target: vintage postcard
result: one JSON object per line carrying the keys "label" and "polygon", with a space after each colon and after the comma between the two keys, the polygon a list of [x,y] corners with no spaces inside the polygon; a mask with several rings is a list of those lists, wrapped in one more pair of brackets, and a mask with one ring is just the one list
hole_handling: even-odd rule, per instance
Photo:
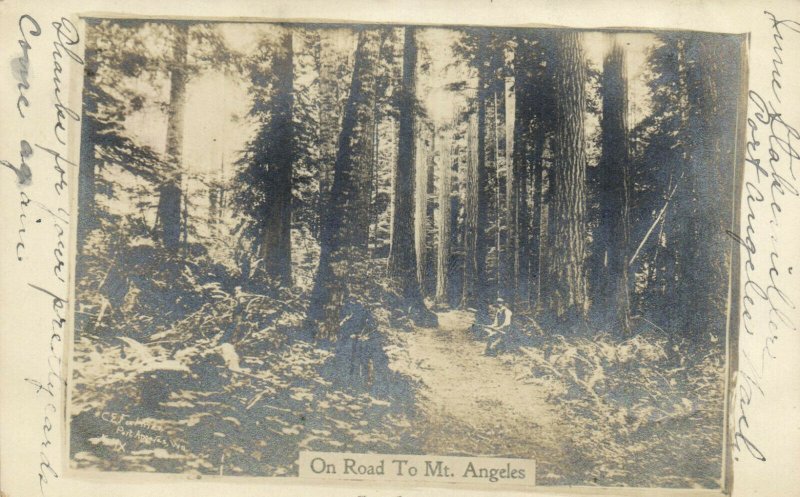
{"label": "vintage postcard", "polygon": [[[79,469],[291,477],[322,474],[334,478],[404,472],[396,454],[536,460],[536,473],[487,471],[488,460],[465,466],[454,474],[478,484],[523,479],[526,484],[722,488],[725,462],[725,389],[728,384],[731,292],[735,242],[725,232],[734,228],[746,57],[745,36],[681,31],[652,32],[450,26],[337,24],[86,18],[82,100],[71,381],[68,405],[70,465]],[[303,451],[386,454],[385,462],[352,457],[334,465],[323,456],[297,464]],[[444,479],[451,477],[432,461],[422,472]]]}
{"label": "vintage postcard", "polygon": [[[780,104],[798,84],[780,71],[794,63],[789,47],[800,48],[800,24],[765,10],[762,21],[773,30],[771,63],[754,58],[751,34],[746,29],[618,28],[608,25],[461,22],[335,17],[103,13],[101,9],[72,12],[52,22],[18,15],[20,55],[12,61],[20,123],[36,110],[35,88],[50,76],[31,70],[31,57],[53,54],[52,126],[42,138],[15,137],[14,154],[2,156],[11,193],[13,250],[20,265],[43,256],[44,276],[23,279],[50,336],[45,373],[24,374],[25,391],[46,400],[38,472],[42,495],[58,480],[146,481],[320,485],[380,484],[390,488],[538,492],[677,492],[681,495],[729,495],[739,459],[768,460],[749,406],[764,390],[778,340],[796,329],[791,255],[777,249],[777,227],[791,218],[781,199],[798,197],[792,164],[800,134],[783,117]],[[54,258],[27,234],[41,224],[55,241]],[[770,75],[769,94],[753,81],[753,71]],[[756,223],[755,202],[764,202],[770,213]],[[756,232],[774,245],[753,241]]]}

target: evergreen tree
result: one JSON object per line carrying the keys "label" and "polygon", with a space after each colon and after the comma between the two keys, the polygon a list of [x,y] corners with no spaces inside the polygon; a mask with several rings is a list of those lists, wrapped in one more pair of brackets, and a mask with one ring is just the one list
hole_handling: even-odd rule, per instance
{"label": "evergreen tree", "polygon": [[401,295],[412,310],[412,315],[419,324],[435,325],[436,317],[425,308],[417,275],[417,259],[414,244],[414,235],[415,203],[425,202],[427,191],[415,191],[415,110],[417,106],[415,95],[415,76],[417,61],[417,47],[413,28],[407,27],[405,32],[399,125],[399,153],[395,170],[391,246],[389,258],[389,274]]}
{"label": "evergreen tree", "polygon": [[619,328],[624,332],[629,332],[628,257],[629,221],[628,216],[630,188],[629,183],[629,145],[627,115],[627,80],[624,48],[615,43],[610,52],[604,59],[602,85],[602,155],[597,173],[600,215],[599,224],[593,234],[594,250],[592,303],[595,315],[615,329]]}
{"label": "evergreen tree", "polygon": [[309,310],[310,323],[317,327],[317,338],[336,340],[338,331],[339,315],[344,298],[350,296],[356,299],[363,296],[367,286],[367,248],[369,220],[372,138],[376,91],[374,71],[378,64],[381,33],[377,30],[363,29],[359,32],[350,92],[344,112],[335,165],[333,184],[325,221],[322,228],[320,261]]}
{"label": "evergreen tree", "polygon": [[542,298],[546,300],[545,308],[550,314],[563,321],[572,321],[585,318],[588,303],[585,272],[586,212],[586,157],[584,119],[586,104],[585,88],[586,68],[580,32],[564,31],[555,34],[554,82],[557,94],[554,119],[552,188],[553,192],[549,223],[551,227],[552,238],[548,240],[549,245],[547,267],[549,274],[543,279]]}

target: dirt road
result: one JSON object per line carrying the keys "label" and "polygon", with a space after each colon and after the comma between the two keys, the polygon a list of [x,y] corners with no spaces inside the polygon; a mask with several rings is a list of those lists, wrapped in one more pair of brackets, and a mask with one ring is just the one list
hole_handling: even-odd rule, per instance
{"label": "dirt road", "polygon": [[420,328],[412,332],[399,335],[400,344],[392,360],[392,367],[418,381],[419,386],[417,404],[425,418],[419,421],[427,453],[442,455],[472,455],[529,458],[536,458],[542,471],[557,466],[564,453],[562,433],[566,431],[556,407],[547,402],[542,386],[521,382],[521,375],[506,358],[484,355],[484,344],[473,337],[469,329],[473,322],[471,313],[461,311],[439,313],[439,328]]}

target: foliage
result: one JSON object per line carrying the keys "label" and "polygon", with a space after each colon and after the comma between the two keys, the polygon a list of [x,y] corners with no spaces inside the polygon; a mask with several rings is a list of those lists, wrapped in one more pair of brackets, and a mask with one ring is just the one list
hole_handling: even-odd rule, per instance
{"label": "foliage", "polygon": [[[711,475],[719,475],[722,451],[719,421],[723,415],[724,356],[720,345],[699,351],[691,341],[680,341],[671,352],[668,338],[654,333],[642,333],[624,340],[606,332],[590,338],[558,335],[542,338],[536,344],[519,347],[516,353],[502,356],[524,373],[519,380],[539,385],[548,391],[548,400],[559,406],[570,429],[569,439],[570,453],[576,457],[567,473],[552,477],[555,481],[590,481],[600,486],[718,487],[720,482]],[[675,362],[676,350],[679,361]]]}
{"label": "foliage", "polygon": [[[298,450],[407,452],[413,445],[408,410],[398,407],[410,402],[408,386],[389,372],[376,328],[365,335],[356,326],[352,341],[344,339],[334,351],[297,338],[305,313],[297,295],[283,294],[281,299],[234,290],[231,294],[216,284],[197,285],[209,292],[197,309],[158,332],[133,338],[130,332],[95,336],[85,334],[75,344],[76,373],[73,384],[73,436],[72,448],[76,465],[110,470],[186,472],[204,474],[295,475]],[[105,413],[125,413],[131,425],[114,426],[103,420]],[[364,365],[354,375],[352,350],[361,350]],[[127,327],[138,326],[131,314],[120,317]],[[135,310],[153,317],[155,308]]]}

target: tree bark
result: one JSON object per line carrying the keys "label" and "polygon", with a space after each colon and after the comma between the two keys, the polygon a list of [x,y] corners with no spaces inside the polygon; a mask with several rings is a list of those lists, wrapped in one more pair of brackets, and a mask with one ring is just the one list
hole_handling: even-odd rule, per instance
{"label": "tree bark", "polygon": [[[403,68],[400,103],[398,156],[395,172],[394,182],[391,243],[388,267],[390,277],[410,310],[411,316],[418,324],[435,325],[436,316],[426,309],[421,292],[417,271],[418,264],[415,246],[415,217],[420,211],[415,212],[415,202],[426,204],[427,191],[415,191],[415,154],[415,76],[417,60],[417,49],[414,28],[406,27],[404,36]],[[423,210],[423,220],[427,219]],[[424,236],[422,242],[424,249]]]}
{"label": "tree bark", "polygon": [[584,120],[586,101],[585,93],[586,73],[581,33],[572,31],[556,33],[557,55],[554,61],[554,73],[557,96],[555,106],[555,130],[553,144],[554,160],[553,171],[553,211],[550,217],[553,227],[553,239],[547,241],[550,245],[548,265],[549,275],[545,280],[547,284],[542,296],[547,302],[546,309],[560,321],[572,322],[585,319],[587,308],[587,284],[585,274],[585,243],[586,237],[585,214],[585,188],[586,160]]}

